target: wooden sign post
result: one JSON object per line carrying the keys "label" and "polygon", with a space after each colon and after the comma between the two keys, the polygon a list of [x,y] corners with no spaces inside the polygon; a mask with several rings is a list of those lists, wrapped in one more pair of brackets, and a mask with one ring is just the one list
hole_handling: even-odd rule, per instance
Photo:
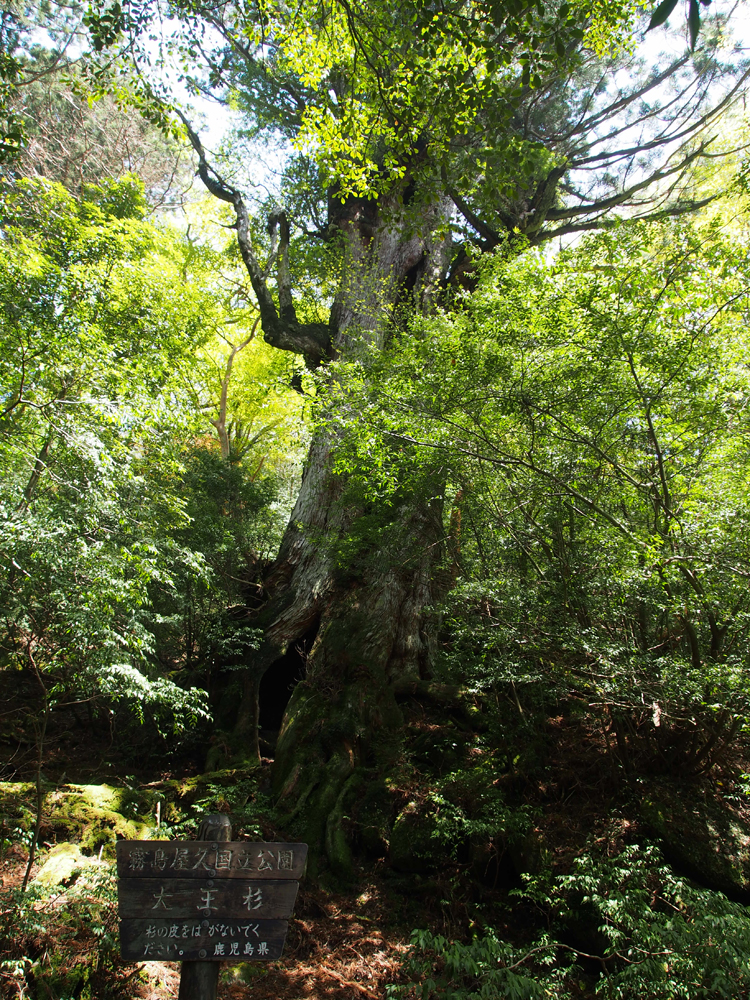
{"label": "wooden sign post", "polygon": [[182,966],[179,1000],[215,1000],[220,961],[272,961],[281,956],[300,878],[304,871],[307,855],[307,844],[232,842],[228,817],[218,814],[203,820],[197,841],[121,841],[116,844],[121,956],[130,961],[180,961]]}

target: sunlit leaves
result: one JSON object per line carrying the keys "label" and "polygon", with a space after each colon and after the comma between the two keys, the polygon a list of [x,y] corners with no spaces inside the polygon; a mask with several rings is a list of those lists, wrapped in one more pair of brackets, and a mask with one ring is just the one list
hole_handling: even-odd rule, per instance
{"label": "sunlit leaves", "polygon": [[[486,593],[498,611],[480,647],[528,677],[538,669],[539,647],[577,658],[582,676],[596,662],[596,698],[657,701],[683,720],[695,712],[750,711],[750,692],[744,668],[750,647],[750,624],[744,598],[750,568],[750,524],[747,401],[750,397],[746,250],[712,227],[622,225],[561,255],[553,267],[532,255],[496,257],[477,289],[455,312],[415,320],[411,334],[398,339],[386,357],[369,356],[341,369],[341,413],[356,414],[339,461],[350,475],[367,466],[366,490],[381,503],[395,502],[405,483],[431,464],[443,462],[478,546],[464,564],[465,573],[486,573]],[[465,671],[470,661],[462,645],[456,654]],[[530,644],[525,652],[517,646],[519,630]]]}
{"label": "sunlit leaves", "polygon": [[328,35],[332,23],[341,23],[341,11],[334,5],[331,17],[323,19],[316,38],[308,26],[305,49],[299,49],[299,34],[294,33],[288,46],[281,25],[276,59],[307,85],[318,85],[318,96],[308,100],[296,142],[315,156],[329,178],[337,183],[342,194],[374,195],[399,180],[420,150],[428,146],[433,157],[441,159],[450,145],[475,127],[477,114],[492,105],[495,114],[510,115],[521,88],[539,86],[544,68],[566,60],[584,34],[566,4],[557,12],[520,5],[486,9],[482,4],[454,5],[435,16],[427,7],[410,11],[381,9],[377,4],[358,4],[346,10],[347,45]]}
{"label": "sunlit leaves", "polygon": [[5,569],[0,596],[0,654],[3,663],[27,663],[30,656],[45,675],[54,701],[101,694],[162,704],[180,726],[206,711],[202,694],[186,692],[153,674],[154,637],[143,614],[151,602],[151,587],[172,588],[177,565],[197,580],[206,574],[200,557],[170,541],[169,532],[186,521],[183,501],[174,487],[180,451],[194,430],[194,415],[179,383],[195,349],[204,341],[213,306],[210,295],[193,288],[183,275],[184,256],[178,239],[139,220],[143,189],[131,178],[90,191],[94,201],[77,202],[59,186],[29,181],[5,189],[0,270],[0,446],[4,472],[0,494],[0,561]]}
{"label": "sunlit leaves", "polygon": [[[487,115],[499,126],[509,122],[525,90],[541,87],[551,72],[567,69],[575,60],[586,31],[592,32],[592,44],[599,52],[628,32],[632,3],[562,4],[452,0],[437,12],[429,3],[382,4],[379,0],[304,0],[292,10],[275,0],[257,4],[224,6],[220,14],[201,3],[181,4],[160,13],[180,18],[178,29],[164,45],[163,58],[175,62],[188,88],[196,93],[208,87],[248,113],[256,129],[278,132],[315,160],[325,180],[336,187],[340,196],[376,197],[428,162],[444,163],[457,144],[476,131],[478,119]],[[144,65],[154,60],[145,38],[159,6],[134,9],[127,25],[117,5],[93,5],[88,19],[99,46],[114,45],[113,31],[127,31],[122,47],[135,46]],[[154,114],[162,114],[155,100]]]}

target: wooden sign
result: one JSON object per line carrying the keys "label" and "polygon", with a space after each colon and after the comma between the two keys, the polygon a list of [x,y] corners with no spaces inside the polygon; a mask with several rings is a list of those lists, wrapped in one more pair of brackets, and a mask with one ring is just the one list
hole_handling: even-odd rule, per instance
{"label": "wooden sign", "polygon": [[294,843],[267,843],[192,841],[119,841],[116,846],[118,878],[122,879],[135,878],[182,878],[299,879],[303,874],[307,857],[307,845]]}
{"label": "wooden sign", "polygon": [[125,960],[174,962],[191,961],[273,961],[281,957],[288,926],[287,920],[230,920],[223,917],[219,919],[178,921],[163,918],[122,920],[120,926],[121,955]]}
{"label": "wooden sign", "polygon": [[129,961],[163,961],[200,962],[275,960],[281,956],[288,925],[307,858],[307,844],[216,841],[121,841],[116,844],[121,955]]}

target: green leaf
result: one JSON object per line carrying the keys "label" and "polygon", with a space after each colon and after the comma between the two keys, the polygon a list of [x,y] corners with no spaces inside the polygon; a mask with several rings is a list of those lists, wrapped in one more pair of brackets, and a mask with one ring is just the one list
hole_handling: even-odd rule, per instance
{"label": "green leaf", "polygon": [[698,0],[690,0],[688,19],[688,23],[690,36],[690,42],[691,52],[695,49],[696,43],[700,28],[700,10]]}
{"label": "green leaf", "polygon": [[677,0],[662,0],[654,12],[652,16],[647,30],[649,31],[665,23],[677,5]]}

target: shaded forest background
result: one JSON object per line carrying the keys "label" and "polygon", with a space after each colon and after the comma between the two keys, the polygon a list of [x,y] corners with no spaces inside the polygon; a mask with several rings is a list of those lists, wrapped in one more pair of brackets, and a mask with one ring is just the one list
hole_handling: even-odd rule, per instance
{"label": "shaded forest background", "polygon": [[[119,961],[112,847],[118,838],[191,838],[205,813],[228,811],[237,838],[307,839],[312,857],[282,963],[225,966],[219,995],[421,998],[744,997],[750,988],[750,605],[747,71],[730,12],[702,19],[691,1],[687,27],[625,5],[345,4],[176,6],[11,7],[0,15],[0,720],[0,994],[11,998],[175,997],[178,968]],[[671,53],[639,49],[649,15]],[[224,107],[225,135],[216,139],[208,100]]]}

